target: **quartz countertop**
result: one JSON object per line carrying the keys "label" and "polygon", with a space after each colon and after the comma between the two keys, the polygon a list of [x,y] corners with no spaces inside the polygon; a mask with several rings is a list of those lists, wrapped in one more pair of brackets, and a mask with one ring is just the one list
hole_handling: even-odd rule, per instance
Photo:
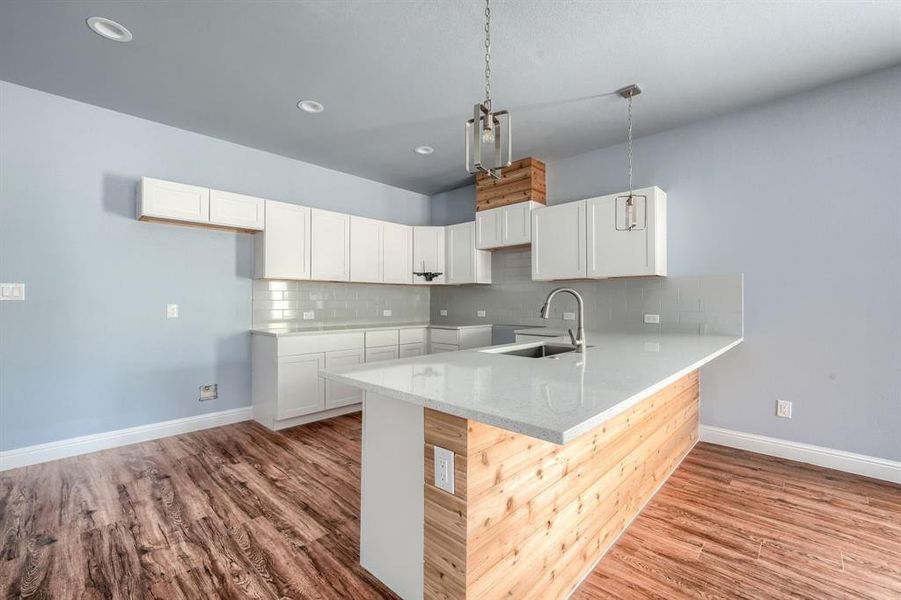
{"label": "quartz countertop", "polygon": [[744,339],[736,336],[703,336],[684,334],[596,334],[587,336],[590,346],[584,354],[569,353],[538,359],[498,354],[498,350],[521,348],[539,345],[535,342],[502,345],[486,349],[451,352],[322,371],[324,378],[349,384],[380,395],[409,402],[449,414],[477,421],[558,444],[565,444],[629,408],[739,344]]}
{"label": "quartz countertop", "polygon": [[426,322],[411,322],[409,323],[390,323],[358,324],[344,325],[324,324],[304,326],[291,326],[265,329],[257,328],[251,330],[251,334],[273,336],[277,337],[303,335],[344,332],[354,332],[399,329],[433,328],[450,329],[463,329],[485,327],[490,327],[491,323],[473,324],[443,324],[437,325]]}

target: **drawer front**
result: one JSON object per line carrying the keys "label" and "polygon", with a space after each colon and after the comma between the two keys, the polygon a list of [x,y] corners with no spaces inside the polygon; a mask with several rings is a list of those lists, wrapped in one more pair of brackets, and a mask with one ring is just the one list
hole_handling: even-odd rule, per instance
{"label": "drawer front", "polygon": [[396,346],[399,342],[399,334],[398,330],[382,330],[378,331],[370,331],[365,333],[365,343],[366,347],[385,346]]}
{"label": "drawer front", "polygon": [[459,345],[459,330],[455,329],[450,329],[430,328],[431,341],[440,344],[446,344]]}
{"label": "drawer front", "polygon": [[407,358],[421,356],[425,353],[424,343],[420,342],[418,343],[401,344],[399,348],[399,358]]}
{"label": "drawer front", "polygon": [[331,333],[302,335],[278,338],[278,356],[318,352],[359,349],[363,347],[364,335],[361,331],[354,333]]}
{"label": "drawer front", "polygon": [[394,346],[376,347],[367,347],[365,353],[366,363],[370,363],[398,359],[398,346]]}
{"label": "drawer front", "polygon": [[425,327],[420,329],[405,329],[399,330],[399,343],[404,344],[420,342],[426,342],[426,331]]}
{"label": "drawer front", "polygon": [[569,336],[560,336],[556,337],[546,336],[529,335],[517,334],[515,339],[516,343],[548,342],[570,342]]}
{"label": "drawer front", "polygon": [[459,346],[451,344],[434,343],[433,341],[430,346],[430,353],[435,354],[445,352],[454,352],[459,350]]}

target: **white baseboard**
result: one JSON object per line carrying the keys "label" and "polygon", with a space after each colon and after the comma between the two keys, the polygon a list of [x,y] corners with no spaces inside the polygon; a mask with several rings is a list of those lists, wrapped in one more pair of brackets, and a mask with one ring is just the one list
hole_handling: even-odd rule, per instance
{"label": "white baseboard", "polygon": [[700,441],[711,443],[806,463],[901,484],[901,462],[858,454],[807,444],[741,432],[705,425],[700,425]]}
{"label": "white baseboard", "polygon": [[97,451],[225,425],[252,419],[252,406],[239,408],[106,432],[78,437],[0,452],[0,471],[21,467]]}

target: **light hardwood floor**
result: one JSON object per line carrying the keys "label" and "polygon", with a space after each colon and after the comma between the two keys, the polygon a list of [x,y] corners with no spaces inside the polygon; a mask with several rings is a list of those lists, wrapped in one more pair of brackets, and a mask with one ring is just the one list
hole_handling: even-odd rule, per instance
{"label": "light hardwood floor", "polygon": [[[392,594],[358,565],[360,415],[351,415],[274,434],[253,423],[243,423],[0,473],[0,594],[6,598],[394,598]],[[573,598],[901,598],[901,486],[710,445],[699,444],[577,592]]]}

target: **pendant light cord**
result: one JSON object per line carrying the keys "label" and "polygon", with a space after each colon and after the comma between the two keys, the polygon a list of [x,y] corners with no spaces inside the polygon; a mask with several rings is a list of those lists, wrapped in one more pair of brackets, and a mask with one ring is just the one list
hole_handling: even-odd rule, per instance
{"label": "pendant light cord", "polygon": [[485,39],[484,43],[485,51],[485,104],[489,111],[491,110],[490,87],[490,76],[491,72],[490,63],[490,52],[491,48],[490,41],[490,11],[489,0],[486,0],[485,13],[485,24],[484,28],[485,34]]}
{"label": "pendant light cord", "polygon": [[631,92],[627,98],[628,122],[628,168],[629,200],[631,204],[633,193],[633,134],[632,111],[633,94]]}

